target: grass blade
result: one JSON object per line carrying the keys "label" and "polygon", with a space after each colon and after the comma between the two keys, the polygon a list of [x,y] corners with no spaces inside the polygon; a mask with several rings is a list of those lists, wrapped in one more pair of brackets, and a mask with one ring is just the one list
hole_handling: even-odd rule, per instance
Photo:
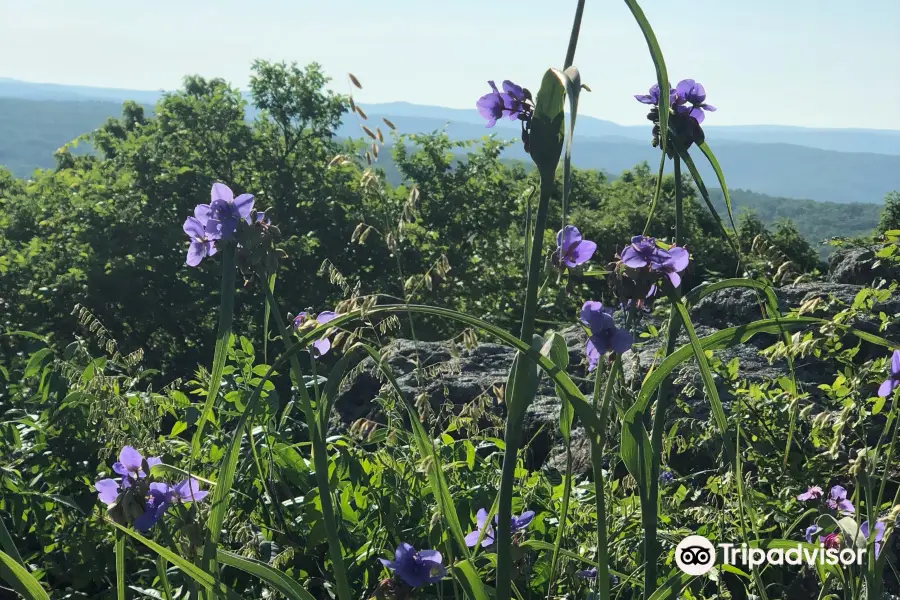
{"label": "grass blade", "polygon": [[123,533],[116,531],[116,537],[115,550],[116,566],[117,600],[125,600],[127,584],[125,578],[126,537]]}
{"label": "grass blade", "polygon": [[174,600],[173,593],[168,578],[166,570],[167,566],[167,562],[162,556],[158,556],[156,561],[157,573],[158,578],[163,591],[164,596],[166,600]]}
{"label": "grass blade", "polygon": [[452,568],[452,572],[457,581],[461,584],[466,595],[472,600],[491,600],[481,579],[472,565],[469,560],[463,560],[454,564]]}
{"label": "grass blade", "polygon": [[220,549],[217,553],[218,560],[221,564],[236,568],[256,577],[267,584],[290,600],[316,600],[311,594],[296,581],[289,577],[283,572],[257,560],[245,557]]}
{"label": "grass blade", "polygon": [[0,577],[27,600],[50,600],[48,595],[37,580],[30,574],[26,568],[9,555],[4,552],[0,551]]}
{"label": "grass blade", "polygon": [[737,230],[735,225],[730,195],[724,176],[723,172],[714,154],[708,145],[705,141],[696,145],[706,157],[710,165],[715,173],[723,193],[727,211],[732,228],[736,235]]}
{"label": "grass blade", "polygon": [[226,245],[222,255],[222,272],[218,329],[208,391],[204,406],[198,420],[195,433],[192,439],[192,459],[196,459],[199,455],[201,441],[205,424],[211,417],[215,401],[217,397],[229,347],[231,342],[235,288],[235,261],[236,245],[232,243]]}
{"label": "grass blade", "polygon": [[680,571],[676,571],[650,596],[648,600],[677,600],[685,586],[695,577]]}
{"label": "grass blade", "polygon": [[178,568],[192,579],[207,589],[230,600],[244,600],[242,596],[222,583],[212,575],[181,557],[177,554],[138,533],[110,520],[106,519],[108,523],[124,534],[139,542]]}
{"label": "grass blade", "polygon": [[17,562],[24,567],[25,563],[22,559],[2,518],[0,518],[0,549]]}

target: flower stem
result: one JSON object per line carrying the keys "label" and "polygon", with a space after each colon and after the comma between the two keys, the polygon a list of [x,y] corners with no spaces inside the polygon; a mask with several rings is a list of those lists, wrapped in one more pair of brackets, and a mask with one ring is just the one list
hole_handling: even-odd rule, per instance
{"label": "flower stem", "polygon": [[[606,429],[612,397],[615,380],[621,365],[621,359],[617,354],[615,360],[609,371],[604,392],[599,418],[599,430],[593,440],[591,456],[593,468],[597,515],[597,562],[598,566],[596,583],[599,599],[605,599],[610,598],[610,586],[608,544],[606,524],[605,497],[605,487],[603,473],[602,457],[606,441]],[[600,393],[601,372],[598,367],[593,397],[595,411],[597,410]]]}
{"label": "flower stem", "polygon": [[[301,405],[310,435],[315,473],[328,545],[331,557],[339,600],[351,600],[351,594],[334,512],[328,477],[328,461],[327,448],[307,390],[304,384],[301,366],[296,354],[292,354],[290,362],[300,397]],[[266,286],[266,297],[280,332],[287,353],[294,346],[272,291]]]}
{"label": "flower stem", "polygon": [[[511,591],[512,560],[511,551],[512,538],[509,526],[512,516],[512,499],[518,449],[521,443],[522,422],[528,405],[535,391],[536,379],[528,375],[534,370],[533,360],[519,352],[512,367],[507,402],[508,412],[504,440],[506,445],[502,467],[498,511],[498,526],[496,534],[497,554],[496,600],[509,600]],[[541,174],[540,199],[535,217],[527,279],[525,304],[521,326],[520,339],[530,346],[534,333],[540,271],[542,265],[543,241],[551,195],[555,184],[555,171]]]}
{"label": "flower stem", "polygon": [[[644,598],[648,599],[656,589],[657,567],[659,551],[657,545],[657,529],[659,494],[659,480],[662,457],[663,431],[669,407],[669,381],[667,377],[659,386],[657,396],[656,409],[653,417],[651,435],[651,468],[648,495],[646,500],[648,505],[642,512],[643,519],[645,564],[644,571]],[[682,245],[683,223],[683,195],[680,166],[680,159],[677,155],[674,160],[675,200],[676,221],[675,226],[675,245]],[[666,339],[665,358],[674,351],[681,323],[678,313],[673,306],[670,310]]]}

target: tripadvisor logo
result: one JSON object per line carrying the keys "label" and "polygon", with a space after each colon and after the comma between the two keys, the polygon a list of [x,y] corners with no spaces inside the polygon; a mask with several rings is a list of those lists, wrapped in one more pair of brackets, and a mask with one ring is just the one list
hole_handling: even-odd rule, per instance
{"label": "tripadvisor logo", "polygon": [[864,564],[865,549],[827,547],[823,542],[816,547],[801,543],[795,545],[767,549],[751,547],[745,544],[720,543],[715,546],[707,538],[697,535],[685,537],[677,546],[675,552],[675,564],[686,574],[697,576],[704,574],[712,569],[717,561],[716,546],[720,549],[721,563],[727,565],[741,565],[752,568],[765,564],[778,565],[840,565],[844,566]]}

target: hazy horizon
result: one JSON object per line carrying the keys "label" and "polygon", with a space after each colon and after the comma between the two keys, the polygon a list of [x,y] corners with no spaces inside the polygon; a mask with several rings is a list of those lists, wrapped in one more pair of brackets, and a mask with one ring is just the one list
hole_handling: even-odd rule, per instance
{"label": "hazy horizon", "polygon": [[[0,55],[9,57],[0,68],[0,76],[28,81],[137,90],[177,89],[186,74],[223,78],[236,87],[246,90],[252,59],[322,64],[336,91],[350,91],[347,71],[357,75],[365,87],[354,94],[363,105],[399,101],[467,110],[489,89],[485,81],[509,79],[534,90],[547,66],[559,66],[564,56],[575,3],[554,4],[532,0],[491,4],[472,0],[436,5],[409,0],[390,0],[378,4],[352,0],[342,3],[317,3],[292,0],[260,0],[252,9],[237,0],[158,0],[152,8],[103,0],[72,3],[61,0],[35,0],[25,3],[0,0]],[[705,85],[709,102],[720,109],[707,119],[706,126],[759,124],[821,128],[900,130],[900,114],[885,99],[900,97],[900,37],[893,31],[900,20],[900,4],[894,0],[861,0],[853,5],[839,0],[760,0],[755,3],[720,2],[691,7],[657,0],[644,2],[643,8],[663,48],[672,83],[690,76]],[[624,2],[587,5],[575,63],[593,92],[582,95],[580,113],[625,125],[645,124],[645,110],[632,99],[654,82],[655,72],[642,35]]]}

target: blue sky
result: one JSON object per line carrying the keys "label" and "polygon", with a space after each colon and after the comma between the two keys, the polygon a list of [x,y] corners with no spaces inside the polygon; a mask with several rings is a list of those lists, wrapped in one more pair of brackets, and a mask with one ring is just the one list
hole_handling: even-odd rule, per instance
{"label": "blue sky", "polygon": [[[163,0],[136,3],[117,0],[0,0],[0,76],[34,81],[141,89],[173,89],[187,73],[222,77],[245,88],[253,58],[321,63],[339,91],[349,90],[345,72],[355,72],[365,87],[355,95],[363,104],[396,100],[468,109],[487,90],[486,79],[511,79],[534,90],[547,66],[562,66],[575,0],[388,0],[363,2],[358,0]],[[763,124],[900,129],[900,0],[707,0],[703,2],[642,1],[642,5],[659,38],[673,81],[690,76],[705,84],[709,101],[720,108],[706,124]],[[645,92],[655,75],[644,41],[624,2],[588,0],[576,62],[593,93],[584,95],[580,112],[624,124],[644,123],[644,112],[631,95]]]}

